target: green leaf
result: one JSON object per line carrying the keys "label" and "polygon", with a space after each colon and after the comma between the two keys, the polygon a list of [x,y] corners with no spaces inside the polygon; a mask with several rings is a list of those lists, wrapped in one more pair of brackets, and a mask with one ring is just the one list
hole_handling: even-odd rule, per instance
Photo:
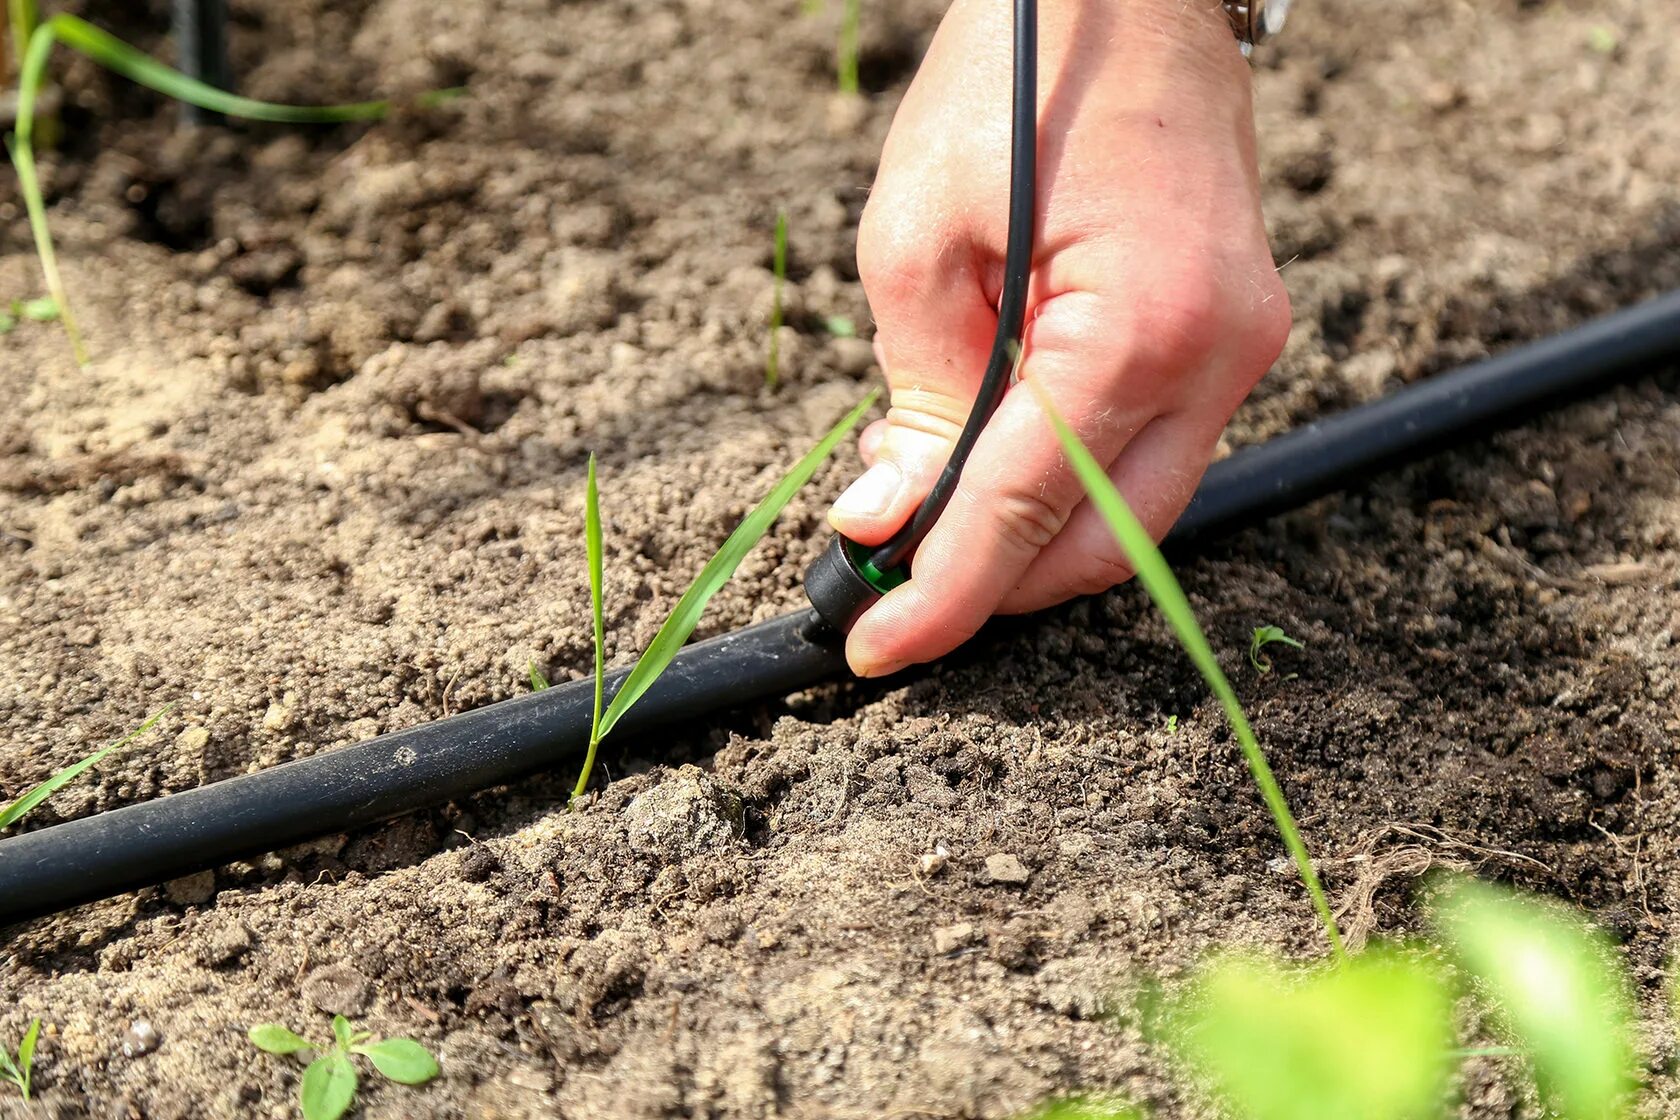
{"label": "green leaf", "polygon": [[528,665],[530,685],[534,692],[544,691],[550,687],[549,682],[536,665],[534,661],[530,661]]}
{"label": "green leaf", "polygon": [[594,651],[594,697],[590,739],[578,781],[571,796],[574,800],[585,792],[595,762],[600,741],[606,732],[602,729],[605,669],[604,630],[604,547],[601,520],[595,455],[591,453],[588,463],[586,486],[586,550],[590,590]]}
{"label": "green leaf", "polygon": [[749,551],[768,532],[778,515],[812,476],[837,445],[875,403],[879,391],[872,391],[776,484],[765,498],[751,511],[710,560],[683,596],[614,696],[602,720],[600,735],[603,740],[625,713],[648,691],[692,634],[708,601],[729,579]]}
{"label": "green leaf", "polygon": [[54,775],[21,796],[0,812],[0,830],[13,824],[82,773],[99,762],[113,751],[145,733],[174,706],[171,702],[154,714],[139,727],[122,738]]}
{"label": "green leaf", "polygon": [[1257,957],[1233,956],[1220,959],[1166,1009],[1161,1034],[1169,1049],[1236,1115],[1248,1120],[1427,1120],[1440,1116],[1449,1088],[1454,1021],[1452,991],[1438,970],[1418,955],[1377,948],[1329,967],[1298,968]]}
{"label": "green leaf", "polygon": [[14,314],[8,311],[0,311],[0,335],[7,334],[14,330],[18,324],[18,320]]}
{"label": "green leaf", "polygon": [[1025,382],[1034,391],[1077,475],[1145,589],[1169,623],[1186,652],[1223,707],[1247,763],[1308,892],[1336,955],[1343,953],[1340,932],[1292,814],[1236,696],[1174,575],[1148,534],[1095,459],[1055,409],[1048,396],[1035,381]]}
{"label": "green leaf", "polygon": [[1608,55],[1613,53],[1618,49],[1619,39],[1615,28],[1608,25],[1599,24],[1589,28],[1587,36],[1588,45],[1595,52]]}
{"label": "green leaf", "polygon": [[316,1048],[314,1044],[303,1038],[281,1024],[273,1023],[266,1023],[251,1027],[248,1032],[248,1039],[258,1048],[268,1053],[282,1056]]}
{"label": "green leaf", "polygon": [[47,296],[25,301],[17,308],[22,318],[37,322],[55,322],[60,316],[60,307],[54,298]]}
{"label": "green leaf", "polygon": [[16,1061],[16,1069],[20,1075],[19,1085],[24,1101],[30,1100],[32,1073],[31,1067],[41,1028],[41,1021],[37,1016],[31,1023],[19,1045]]}
{"label": "green leaf", "polygon": [[305,1120],[338,1120],[349,1108],[353,1102],[357,1087],[357,1075],[349,1057],[342,1052],[334,1051],[311,1063],[305,1070],[300,1087],[300,1102]]}
{"label": "green leaf", "polygon": [[1541,1096],[1550,1108],[1568,1120],[1615,1120],[1630,1115],[1629,1092],[1635,1082],[1631,1000],[1620,973],[1617,951],[1608,938],[1561,904],[1523,897],[1506,889],[1466,879],[1452,879],[1431,908],[1432,919],[1463,969],[1483,984],[1490,1006],[1520,1049],[1530,1057]]}
{"label": "green leaf", "polygon": [[1261,673],[1271,673],[1273,666],[1271,659],[1263,654],[1262,650],[1268,645],[1278,643],[1297,649],[1305,648],[1302,642],[1290,636],[1280,628],[1274,625],[1264,625],[1253,629],[1249,650],[1249,659],[1254,668]]}
{"label": "green leaf", "polygon": [[833,315],[826,318],[824,322],[825,328],[832,337],[847,338],[855,337],[857,333],[856,325],[850,317],[842,315]]}
{"label": "green leaf", "polygon": [[334,1014],[332,1021],[332,1027],[336,1043],[341,1048],[347,1048],[351,1043],[354,1032],[352,1026],[346,1017],[341,1014]]}
{"label": "green leaf", "polygon": [[838,88],[842,94],[857,95],[860,91],[859,68],[859,47],[861,35],[861,0],[845,0],[840,31],[836,46]]}
{"label": "green leaf", "polygon": [[395,1038],[357,1046],[355,1052],[368,1057],[379,1072],[391,1080],[408,1085],[418,1085],[426,1083],[439,1075],[440,1069],[436,1060],[419,1042],[404,1038]]}

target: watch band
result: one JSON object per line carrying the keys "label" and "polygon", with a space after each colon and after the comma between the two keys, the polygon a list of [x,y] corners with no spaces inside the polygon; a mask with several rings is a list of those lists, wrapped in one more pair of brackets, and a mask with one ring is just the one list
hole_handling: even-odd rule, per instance
{"label": "watch band", "polygon": [[1281,30],[1286,22],[1290,0],[1223,0],[1223,5],[1238,40],[1244,45],[1245,51]]}

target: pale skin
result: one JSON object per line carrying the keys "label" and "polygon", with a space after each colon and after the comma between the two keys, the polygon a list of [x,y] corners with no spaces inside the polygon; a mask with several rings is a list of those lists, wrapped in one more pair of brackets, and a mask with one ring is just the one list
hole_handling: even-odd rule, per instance
{"label": "pale skin", "polygon": [[[1288,301],[1269,250],[1260,213],[1249,70],[1216,0],[1040,0],[1039,163],[1035,249],[1020,377],[1042,384],[1158,541],[1192,497],[1230,415],[1279,354],[1291,326]],[[866,545],[885,541],[929,491],[972,404],[994,335],[1007,225],[1011,18],[1008,0],[955,0],[894,119],[859,233],[859,270],[876,324],[876,346],[891,393],[891,408],[859,440],[867,470],[837,501],[829,516],[836,530]],[[846,650],[852,669],[861,676],[881,676],[954,650],[994,614],[1032,611],[1121,583],[1133,574],[1068,466],[1032,391],[1013,386],[974,449],[952,501],[913,556],[911,580],[885,596],[852,629]]]}

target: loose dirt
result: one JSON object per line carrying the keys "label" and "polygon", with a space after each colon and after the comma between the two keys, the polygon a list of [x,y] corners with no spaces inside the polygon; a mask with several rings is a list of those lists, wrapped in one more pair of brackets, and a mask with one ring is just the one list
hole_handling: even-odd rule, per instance
{"label": "loose dirt", "polygon": [[[581,482],[588,451],[602,457],[609,647],[615,664],[631,659],[750,500],[874,381],[866,345],[827,337],[825,317],[869,318],[853,262],[855,224],[895,102],[937,22],[938,4],[865,5],[864,104],[835,105],[830,57],[838,10],[732,2],[445,5],[416,0],[234,2],[233,54],[245,93],[308,102],[466,85],[463,100],[368,127],[182,130],[162,100],[60,54],[68,145],[44,159],[57,237],[95,361],[77,370],[53,327],[28,323],[0,339],[0,790],[14,794],[176,700],[161,726],[35,813],[31,828],[177,791],[522,693],[529,661],[561,681],[589,667]],[[44,1018],[35,1112],[0,1090],[5,1116],[292,1116],[299,1067],[253,1051],[242,1032],[268,1019],[320,1036],[333,1010],[434,1048],[445,1075],[419,1092],[368,1079],[361,1114],[373,1117],[1003,1117],[1078,1086],[1123,1089],[1167,1117],[1196,1115],[1133,1030],[1102,1013],[1143,976],[1173,976],[1222,943],[1316,954],[1320,937],[1219,714],[1140,591],[1129,587],[1004,630],[937,668],[879,685],[832,685],[606,754],[610,785],[580,813],[562,812],[570,770],[11,930],[0,950],[0,1040]],[[1377,479],[1216,547],[1181,573],[1245,700],[1338,904],[1369,934],[1414,929],[1413,887],[1432,863],[1467,865],[1582,904],[1615,932],[1653,1015],[1680,885],[1676,640],[1680,638],[1680,386],[1672,369],[1474,447]],[[1297,319],[1288,351],[1230,430],[1236,447],[1680,283],[1680,7],[1634,1],[1315,0],[1256,62],[1267,210]],[[801,570],[824,543],[823,509],[858,463],[848,448],[797,502],[705,617],[711,634],[795,607]],[[792,216],[793,276],[781,391],[762,387],[772,223],[780,205]],[[40,291],[16,189],[0,176],[0,296]],[[1467,1075],[1466,1116],[1534,1114],[1486,1061]],[[1250,628],[1270,622],[1306,641],[1263,677],[1242,656]],[[1652,1028],[1650,1114],[1677,1115],[1671,1031]],[[152,2],[112,28],[162,54],[165,5]]]}

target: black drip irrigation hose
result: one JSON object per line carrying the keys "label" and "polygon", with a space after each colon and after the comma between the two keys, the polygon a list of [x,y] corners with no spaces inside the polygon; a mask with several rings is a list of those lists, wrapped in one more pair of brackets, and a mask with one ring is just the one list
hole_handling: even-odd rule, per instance
{"label": "black drip irrigation hose", "polygon": [[[175,0],[173,27],[176,40],[178,68],[187,76],[219,89],[228,90],[232,88],[227,46],[227,0]],[[183,104],[186,119],[196,124],[218,123],[222,120],[220,114],[189,104]]]}
{"label": "black drip irrigation hose", "polygon": [[[0,925],[40,916],[321,836],[365,826],[569,761],[582,753],[589,739],[593,682],[580,680],[273,768],[0,840]],[[1237,453],[1212,467],[1167,543],[1180,547],[1197,544],[1363,479],[1383,467],[1420,458],[1465,439],[1515,422],[1544,407],[1601,389],[1623,376],[1680,356],[1680,291],[1432,380]],[[686,648],[620,725],[626,735],[643,735],[768,697],[781,696],[841,675],[845,667],[842,635],[810,608]]]}

